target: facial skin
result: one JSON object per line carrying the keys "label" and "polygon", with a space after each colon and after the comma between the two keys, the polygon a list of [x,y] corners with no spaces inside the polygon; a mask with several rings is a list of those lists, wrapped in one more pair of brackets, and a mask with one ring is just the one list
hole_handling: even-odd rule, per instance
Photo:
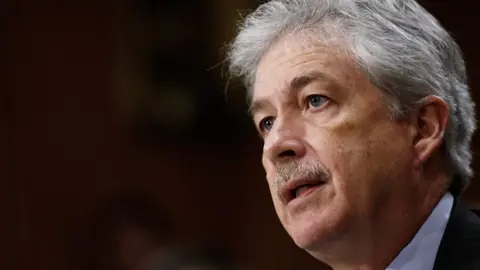
{"label": "facial skin", "polygon": [[[352,62],[340,53],[324,46],[305,42],[301,36],[288,36],[281,39],[264,55],[257,70],[252,98],[252,117],[264,141],[262,160],[275,209],[282,224],[297,245],[321,260],[339,268],[366,265],[376,268],[370,260],[375,257],[385,260],[377,263],[378,268],[386,266],[424,220],[441,195],[445,187],[444,182],[429,196],[433,182],[424,181],[425,173],[441,163],[440,158],[432,158],[439,148],[448,117],[448,107],[443,101],[434,97],[427,99],[417,111],[406,121],[393,121],[378,89],[359,71],[354,69]],[[294,199],[282,196],[282,189],[299,179],[320,180],[326,183],[314,187]],[[403,223],[404,231],[396,232],[389,228],[408,218],[411,223]],[[382,232],[393,246],[375,242],[375,238],[382,237]],[[390,253],[384,256],[377,251],[382,248]]]}

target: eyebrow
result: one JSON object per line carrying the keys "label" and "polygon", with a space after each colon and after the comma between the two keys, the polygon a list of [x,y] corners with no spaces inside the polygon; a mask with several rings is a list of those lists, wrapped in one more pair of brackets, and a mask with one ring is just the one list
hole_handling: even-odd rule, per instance
{"label": "eyebrow", "polygon": [[[337,80],[331,76],[325,73],[317,71],[312,71],[314,72],[309,72],[300,76],[294,78],[280,91],[290,94],[294,93],[304,88],[311,83],[315,81],[323,81],[330,84],[339,85]],[[264,99],[260,99],[252,102],[248,110],[250,116],[253,117],[257,112],[265,109],[268,105],[268,101]]]}

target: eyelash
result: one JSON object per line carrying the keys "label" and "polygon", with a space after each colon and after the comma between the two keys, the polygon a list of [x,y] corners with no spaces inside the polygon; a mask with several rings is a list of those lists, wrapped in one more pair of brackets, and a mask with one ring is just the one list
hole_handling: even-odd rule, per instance
{"label": "eyelash", "polygon": [[260,123],[259,121],[258,127],[261,133],[263,133],[267,131],[269,131],[263,127],[263,123],[265,123],[267,121],[272,121],[273,123],[271,124],[273,127],[274,121],[274,117],[273,116],[270,116],[266,117],[260,120]]}
{"label": "eyelash", "polygon": [[[323,95],[319,94],[317,94],[307,95],[304,101],[305,105],[307,109],[317,109],[321,108],[331,100],[329,98]],[[316,107],[312,106],[310,102],[312,97],[317,97],[321,98],[321,101],[324,101],[318,106],[320,107]]]}
{"label": "eyelash", "polygon": [[[330,101],[331,100],[327,97],[323,95],[317,94],[311,94],[313,95],[309,95],[305,98],[304,102],[307,109],[317,109],[322,107]],[[266,121],[272,121],[273,123],[271,124],[272,128],[274,124],[274,119],[275,120],[273,116],[269,116],[260,120],[258,126],[259,131],[263,134],[269,130],[265,129],[263,126]],[[311,107],[310,100],[313,97],[319,97],[323,99],[324,99],[324,102],[320,105],[321,106],[316,108],[312,106]]]}

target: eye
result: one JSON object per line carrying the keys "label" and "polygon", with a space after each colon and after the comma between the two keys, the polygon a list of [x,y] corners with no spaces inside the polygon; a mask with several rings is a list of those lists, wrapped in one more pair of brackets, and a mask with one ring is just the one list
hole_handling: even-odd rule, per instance
{"label": "eye", "polygon": [[310,95],[307,97],[308,107],[311,108],[318,108],[322,106],[327,102],[330,100],[326,97],[321,95],[316,94],[314,95]]}
{"label": "eye", "polygon": [[261,132],[268,131],[273,127],[274,122],[274,118],[272,117],[264,117],[259,123],[259,128]]}

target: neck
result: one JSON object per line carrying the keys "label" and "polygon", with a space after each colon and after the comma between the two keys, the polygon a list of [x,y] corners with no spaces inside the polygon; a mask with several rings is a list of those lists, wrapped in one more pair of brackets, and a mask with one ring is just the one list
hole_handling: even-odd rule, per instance
{"label": "neck", "polygon": [[431,183],[423,188],[417,188],[414,193],[406,189],[402,196],[395,196],[382,206],[375,214],[374,218],[365,218],[363,224],[356,224],[355,232],[348,240],[340,241],[334,248],[332,245],[326,257],[324,253],[309,252],[315,257],[323,261],[329,265],[334,269],[349,269],[368,270],[385,269],[411,240],[429,216],[444,194],[446,189],[444,183],[447,183],[447,177],[442,175],[435,175],[434,179],[425,179],[424,183]]}

